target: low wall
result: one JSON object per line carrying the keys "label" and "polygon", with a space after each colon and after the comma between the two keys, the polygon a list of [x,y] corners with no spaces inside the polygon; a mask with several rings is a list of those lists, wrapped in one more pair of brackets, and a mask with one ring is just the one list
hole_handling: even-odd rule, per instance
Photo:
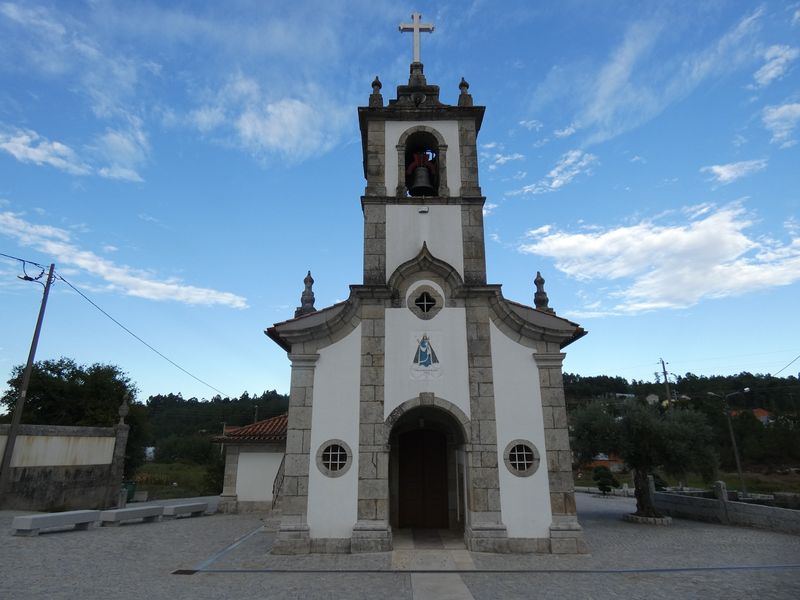
{"label": "low wall", "polygon": [[[2,508],[46,511],[107,508],[115,506],[120,486],[128,429],[128,425],[120,424],[114,427],[73,427],[38,425],[20,425],[11,462],[11,470],[6,490],[0,501]],[[0,458],[5,449],[9,425],[0,425]]]}
{"label": "low wall", "polygon": [[688,496],[674,493],[658,492],[654,494],[656,508],[663,513],[675,517],[752,527],[793,534],[800,534],[800,511],[777,507],[767,506],[728,500],[728,494],[724,482],[716,482],[714,489],[715,498],[707,498]]}

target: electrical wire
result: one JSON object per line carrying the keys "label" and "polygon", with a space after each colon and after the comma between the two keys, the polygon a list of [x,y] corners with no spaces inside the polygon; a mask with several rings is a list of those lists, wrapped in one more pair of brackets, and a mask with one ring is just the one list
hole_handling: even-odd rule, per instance
{"label": "electrical wire", "polygon": [[14,256],[10,255],[0,252],[0,256],[16,260],[24,264],[30,264],[38,267],[43,269],[47,268],[46,266],[41,264],[34,261],[24,259]]}
{"label": "electrical wire", "polygon": [[[166,356],[133,332],[108,313],[62,276],[60,273],[56,272],[54,277],[62,281],[113,322],[152,351],[174,366],[200,383],[213,390],[226,398],[231,396],[211,385],[193,374]],[[27,264],[33,265],[42,269],[47,267],[37,262],[0,252],[0,256],[19,261],[23,266]]]}
{"label": "electrical wire", "polygon": [[786,369],[799,359],[800,359],[800,354],[796,357],[781,369],[772,375],[776,376],[780,373]]}
{"label": "electrical wire", "polygon": [[56,273],[56,278],[62,281],[104,315],[126,332],[148,348],[162,358],[174,366],[200,383],[213,390],[226,398],[231,396],[222,391],[196,376],[181,366],[158,350],[133,332],[103,309],[77,288],[63,277],[60,273]]}

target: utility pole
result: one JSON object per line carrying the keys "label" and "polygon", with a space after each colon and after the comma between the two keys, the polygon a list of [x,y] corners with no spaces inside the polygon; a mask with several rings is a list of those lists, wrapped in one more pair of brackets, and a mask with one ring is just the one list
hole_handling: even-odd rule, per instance
{"label": "utility pole", "polygon": [[[11,423],[6,441],[2,462],[0,466],[0,501],[4,499],[7,485],[10,477],[11,461],[26,399],[27,391],[44,316],[51,284],[53,280],[54,264],[50,264],[44,289],[37,321],[23,378],[18,399],[14,407]],[[36,280],[26,275],[23,279],[27,281],[34,281]]]}
{"label": "utility pole", "polygon": [[671,392],[669,387],[668,374],[665,361],[661,357],[660,362],[661,362],[665,385],[668,405],[671,410],[673,406]]}

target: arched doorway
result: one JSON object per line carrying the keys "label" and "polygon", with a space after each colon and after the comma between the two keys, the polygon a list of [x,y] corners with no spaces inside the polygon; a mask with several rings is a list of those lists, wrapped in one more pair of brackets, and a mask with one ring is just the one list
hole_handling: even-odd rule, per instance
{"label": "arched doorway", "polygon": [[443,409],[432,405],[415,407],[403,414],[392,427],[390,438],[390,515],[392,526],[398,528],[429,529],[462,529],[464,519],[464,437],[459,423]]}

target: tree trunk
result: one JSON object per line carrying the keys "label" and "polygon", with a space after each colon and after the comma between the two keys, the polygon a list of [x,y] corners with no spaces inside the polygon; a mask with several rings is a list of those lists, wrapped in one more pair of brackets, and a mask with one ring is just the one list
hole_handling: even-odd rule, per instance
{"label": "tree trunk", "polygon": [[648,472],[643,470],[635,470],[633,474],[635,490],[635,495],[637,507],[636,516],[661,518],[663,516],[656,509],[654,503],[654,499],[651,494],[648,479]]}

